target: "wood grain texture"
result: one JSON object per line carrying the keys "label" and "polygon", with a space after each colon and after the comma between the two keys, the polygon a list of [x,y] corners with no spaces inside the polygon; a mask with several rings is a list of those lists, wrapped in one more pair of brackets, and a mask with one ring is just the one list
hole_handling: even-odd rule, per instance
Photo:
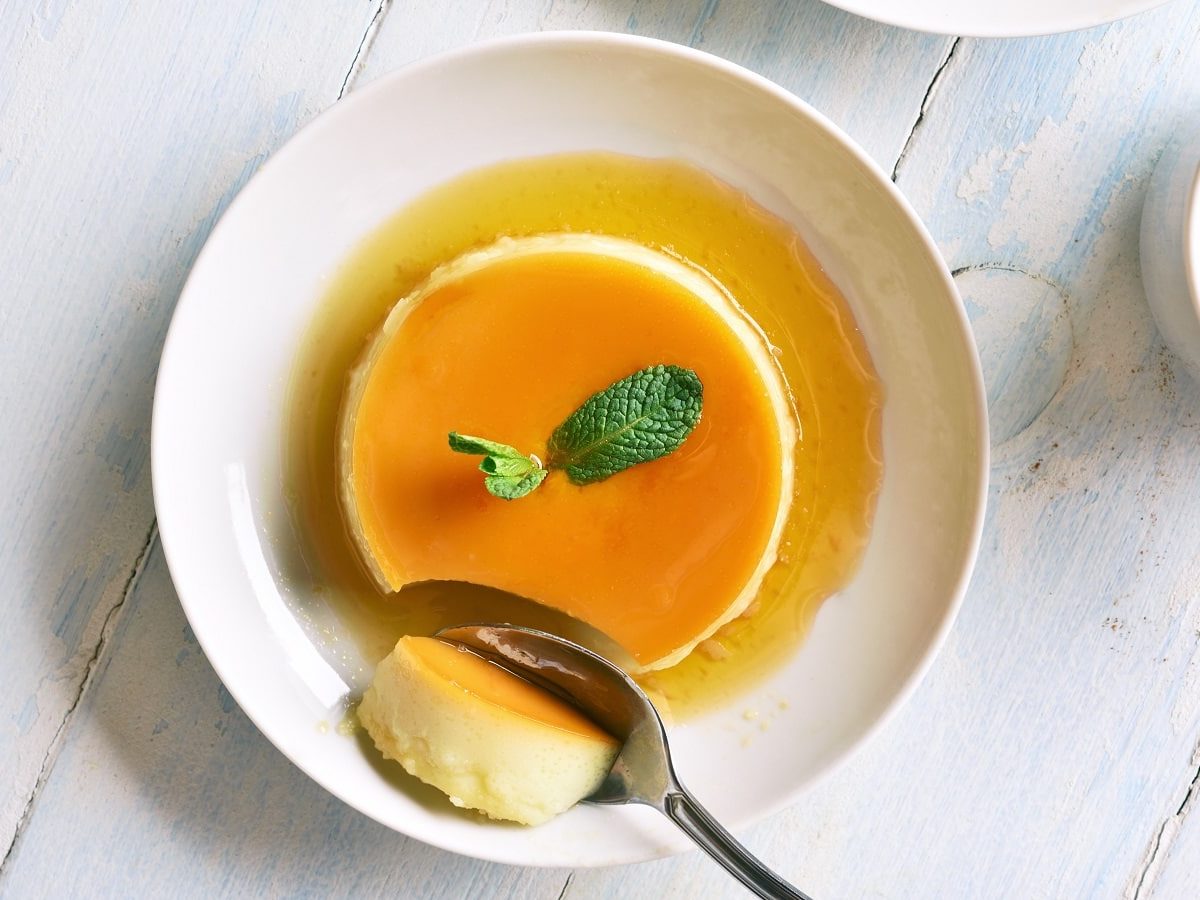
{"label": "wood grain texture", "polygon": [[39,779],[49,770],[62,728],[139,572],[154,531],[148,467],[150,404],[156,367],[170,313],[188,268],[222,209],[268,154],[336,96],[372,11],[359,2],[311,5],[307,17],[290,5],[247,7],[239,17],[201,6],[140,2],[62,2],[0,5],[0,294],[3,388],[0,392],[0,491],[6,510],[0,537],[0,684],[0,761],[0,859],[4,857]]}
{"label": "wood grain texture", "polygon": [[1200,818],[1192,814],[1200,803],[1200,758],[1192,758],[1197,768],[1190,783],[1181,789],[1178,806],[1164,819],[1159,830],[1145,848],[1145,857],[1137,880],[1130,885],[1128,896],[1163,898],[1190,898],[1196,896],[1200,861]]}
{"label": "wood grain texture", "polygon": [[[1142,294],[1137,258],[1138,227],[1147,178],[1169,134],[1183,118],[1200,112],[1200,20],[1196,3],[1182,2],[1116,25],[1075,35],[1019,42],[962,42],[900,170],[899,184],[911,195],[956,270],[980,341],[997,432],[986,546],[954,638],[956,647],[982,684],[964,746],[987,749],[987,768],[952,774],[959,791],[937,807],[950,821],[979,823],[979,797],[1004,797],[1021,825],[971,867],[974,892],[1001,881],[1023,896],[1155,896],[1143,873],[1172,843],[1159,838],[1196,774],[1197,716],[1196,673],[1200,617],[1198,525],[1189,500],[1200,486],[1196,439],[1200,392],[1161,343]],[[998,305],[1029,306],[1030,297],[1041,297],[1020,331],[1004,334],[987,325]],[[1007,299],[985,289],[986,303],[971,305],[981,277],[1001,274]]]}
{"label": "wood grain texture", "polygon": [[148,397],[166,320],[186,269],[222,207],[268,152],[341,92],[427,54],[489,36],[546,28],[596,28],[650,34],[717,52],[779,81],[843,124],[910,195],[957,274],[984,361],[994,428],[991,503],[983,551],[961,619],[920,690],[886,731],[801,803],[740,835],[761,855],[817,897],[1194,898],[1200,862],[1197,779],[1200,715],[1200,522],[1191,509],[1200,485],[1200,392],[1161,344],[1141,294],[1136,235],[1146,178],[1173,127],[1200,112],[1200,2],[1184,0],[1104,29],[1021,41],[957,41],[883,28],[807,0],[543,0],[262,4],[245,10],[63,3],[1,13],[0,74],[0,266],[3,381],[0,452],[0,487],[13,511],[0,529],[0,596],[18,600],[0,605],[0,755],[14,774],[0,783],[0,853],[40,779],[45,780],[0,878],[0,896],[742,897],[723,872],[696,854],[636,866],[569,873],[492,866],[435,850],[378,827],[311,784],[259,735],[219,685],[188,632],[154,543],[147,474]]}
{"label": "wood grain texture", "polygon": [[[23,898],[102,897],[408,897],[447,898],[504,896],[555,899],[568,873],[488,864],[445,853],[399,835],[350,809],[289,763],[241,712],[204,659],[174,594],[161,552],[156,548],[111,640],[120,650],[108,656],[76,716],[76,721],[2,885],[4,895]],[[77,864],[62,867],[64,847]],[[346,739],[331,731],[328,740]]]}
{"label": "wood grain texture", "polygon": [[538,3],[530,0],[446,0],[440,3],[393,6],[373,44],[360,76],[364,83],[419,58],[481,39],[536,30],[585,29],[635,33],[695,47],[742,64],[788,88],[847,130],[889,172],[919,115],[925,91],[952,46],[953,39],[892,29],[841,12],[814,0],[606,0]]}

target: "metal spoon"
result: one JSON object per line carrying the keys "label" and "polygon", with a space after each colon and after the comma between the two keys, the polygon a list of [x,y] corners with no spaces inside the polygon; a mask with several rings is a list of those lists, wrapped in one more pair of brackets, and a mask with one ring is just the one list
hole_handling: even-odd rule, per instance
{"label": "metal spoon", "polygon": [[683,830],[695,843],[758,896],[770,900],[812,900],[758,861],[733,837],[684,788],[673,771],[665,730],[654,706],[637,684],[615,665],[579,645],[545,632],[511,625],[475,624],[443,628],[436,637],[465,646],[572,702],[624,744],[605,782],[584,801],[602,804],[642,803],[658,809]]}

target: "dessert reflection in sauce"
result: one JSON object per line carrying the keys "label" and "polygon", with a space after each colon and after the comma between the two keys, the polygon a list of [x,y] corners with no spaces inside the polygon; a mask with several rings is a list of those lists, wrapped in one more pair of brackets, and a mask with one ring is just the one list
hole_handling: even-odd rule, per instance
{"label": "dessert reflection in sauce", "polygon": [[[611,747],[522,707],[491,678],[474,678],[483,662],[432,640],[398,639],[462,621],[510,621],[556,631],[623,660],[675,718],[727,699],[793,651],[819,603],[847,582],[865,544],[879,481],[880,388],[848,307],[788,226],[724,184],[685,164],[596,154],[575,154],[506,164],[465,176],[411,205],[366,242],[336,280],[303,354],[293,386],[288,452],[291,505],[310,575],[369,660],[386,657],[359,713],[381,751],[464,804],[502,818],[538,822],[590,792],[588,773]],[[550,432],[587,398],[628,374],[660,363],[691,369],[703,383],[703,410],[692,434],[671,454],[582,487],[554,472],[530,495],[507,501],[486,492],[475,458],[449,452],[448,432],[487,436],[542,458]],[[576,781],[541,778],[554,789],[507,788],[463,797],[473,766],[508,766],[469,750],[482,722],[528,741],[576,748]],[[447,758],[467,766],[449,772]]]}

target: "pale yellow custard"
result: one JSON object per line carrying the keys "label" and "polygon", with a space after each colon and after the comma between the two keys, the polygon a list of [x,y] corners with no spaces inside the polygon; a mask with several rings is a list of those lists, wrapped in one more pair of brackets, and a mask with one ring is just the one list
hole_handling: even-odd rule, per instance
{"label": "pale yellow custard", "polygon": [[610,770],[619,748],[617,741],[572,706],[473,653],[433,638],[404,637],[380,664],[358,710],[358,717],[383,755],[400,762],[409,773],[445,792],[456,806],[479,810],[490,817],[535,825],[558,815],[594,791]]}

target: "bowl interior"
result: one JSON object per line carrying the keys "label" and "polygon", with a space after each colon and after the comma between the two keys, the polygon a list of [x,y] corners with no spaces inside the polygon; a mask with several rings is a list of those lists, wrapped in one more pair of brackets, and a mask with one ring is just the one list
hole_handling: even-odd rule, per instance
{"label": "bowl interior", "polygon": [[[301,768],[351,805],[403,833],[474,856],[523,864],[594,865],[645,859],[684,848],[684,841],[647,809],[580,807],[536,830],[488,824],[452,810],[427,791],[374,765],[355,740],[317,726],[337,718],[347,689],[291,612],[302,588],[281,575],[274,550],[289,540],[281,493],[280,449],[285,396],[292,360],[329,278],[352,247],[404,203],[457,174],[505,159],[590,148],[684,159],[707,169],[795,224],[852,304],[885,386],[885,475],[871,543],[853,585],[824,606],[806,643],[790,663],[740,702],[672,731],[679,775],[716,814],[734,826],[783,806],[866,737],[914,686],[953,618],[979,539],[986,475],[986,423],[978,361],[949,275],[922,228],[884,176],[824,119],[773,85],[713,57],[652,41],[607,35],[532,36],[479,46],[405,69],[358,92],[310,125],[271,160],[240,195],[209,239],[180,300],[160,369],[153,434],[154,481],[160,528],[171,571],[189,619],[217,673],[261,730]],[[777,710],[766,732],[742,718],[746,708]]]}

